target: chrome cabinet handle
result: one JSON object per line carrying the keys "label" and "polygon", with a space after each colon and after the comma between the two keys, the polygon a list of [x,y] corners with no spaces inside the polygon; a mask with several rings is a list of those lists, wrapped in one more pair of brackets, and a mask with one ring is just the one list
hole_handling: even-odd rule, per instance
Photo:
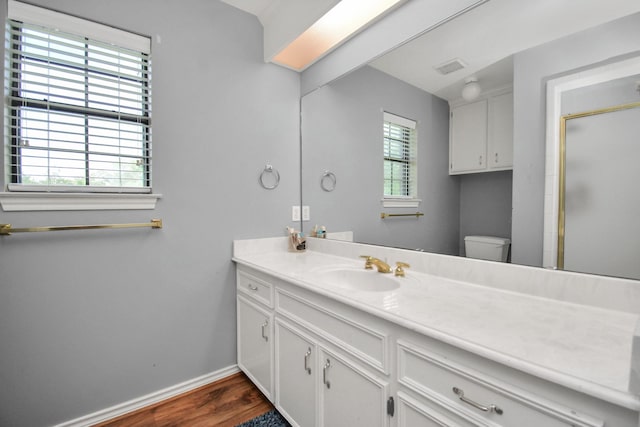
{"label": "chrome cabinet handle", "polygon": [[495,405],[493,404],[488,406],[482,405],[474,401],[469,399],[464,396],[464,391],[456,387],[453,387],[453,392],[458,396],[461,401],[474,407],[475,408],[480,410],[484,412],[494,412],[499,415],[503,415],[503,410]]}
{"label": "chrome cabinet handle", "polygon": [[495,163],[498,163],[499,159],[499,155],[496,151],[495,156]]}
{"label": "chrome cabinet handle", "polygon": [[305,354],[304,357],[304,369],[310,376],[311,374],[311,368],[308,366],[309,358],[312,352],[310,347],[308,350]]}
{"label": "chrome cabinet handle", "polygon": [[324,366],[323,367],[323,384],[325,384],[328,390],[330,387],[330,383],[327,377],[327,371],[330,367],[330,361],[328,358]]}
{"label": "chrome cabinet handle", "polygon": [[253,291],[257,291],[258,289],[258,287],[250,283],[247,285],[249,289]]}
{"label": "chrome cabinet handle", "polygon": [[481,154],[479,157],[479,165],[482,165],[483,163],[483,157]]}
{"label": "chrome cabinet handle", "polygon": [[261,327],[262,329],[262,338],[264,338],[268,343],[268,337],[265,332],[265,328],[268,327],[268,320],[265,320]]}

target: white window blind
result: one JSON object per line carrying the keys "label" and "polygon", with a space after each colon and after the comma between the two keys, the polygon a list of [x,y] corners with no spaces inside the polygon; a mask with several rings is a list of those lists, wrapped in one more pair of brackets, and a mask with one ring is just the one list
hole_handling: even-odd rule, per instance
{"label": "white window blind", "polygon": [[[150,39],[44,9],[11,1],[9,5],[9,18],[6,29],[7,35],[5,91],[8,95],[6,113],[8,158],[10,163],[10,190],[33,191],[151,192],[151,130]],[[121,39],[123,47],[116,44]]]}
{"label": "white window blind", "polygon": [[417,137],[416,122],[396,115],[385,112],[383,128],[384,140],[384,198],[415,199],[417,194]]}

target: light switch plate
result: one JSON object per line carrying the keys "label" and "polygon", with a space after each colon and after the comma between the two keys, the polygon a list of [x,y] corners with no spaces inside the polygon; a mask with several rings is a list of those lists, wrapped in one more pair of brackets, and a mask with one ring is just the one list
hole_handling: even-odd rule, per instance
{"label": "light switch plate", "polygon": [[310,207],[305,205],[306,206],[302,206],[302,220],[305,221],[309,221],[310,219]]}
{"label": "light switch plate", "polygon": [[292,206],[292,221],[300,221],[301,217],[301,212],[299,204],[298,206]]}

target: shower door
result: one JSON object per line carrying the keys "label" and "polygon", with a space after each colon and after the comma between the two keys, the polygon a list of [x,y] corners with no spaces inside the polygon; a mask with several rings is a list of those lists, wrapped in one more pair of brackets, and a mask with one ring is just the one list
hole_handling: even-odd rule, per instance
{"label": "shower door", "polygon": [[561,137],[560,186],[560,205],[558,251],[558,267],[566,270],[630,278],[640,279],[640,102],[605,109],[564,116],[561,122]]}

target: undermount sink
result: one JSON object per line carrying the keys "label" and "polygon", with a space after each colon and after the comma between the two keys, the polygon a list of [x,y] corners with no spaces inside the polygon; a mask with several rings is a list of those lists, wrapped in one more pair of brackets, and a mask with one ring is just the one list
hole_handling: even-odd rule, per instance
{"label": "undermount sink", "polygon": [[349,268],[337,268],[318,272],[318,277],[325,281],[337,286],[360,291],[377,292],[385,292],[392,291],[399,288],[403,278],[398,278],[389,273],[380,273],[374,270],[369,270]]}

